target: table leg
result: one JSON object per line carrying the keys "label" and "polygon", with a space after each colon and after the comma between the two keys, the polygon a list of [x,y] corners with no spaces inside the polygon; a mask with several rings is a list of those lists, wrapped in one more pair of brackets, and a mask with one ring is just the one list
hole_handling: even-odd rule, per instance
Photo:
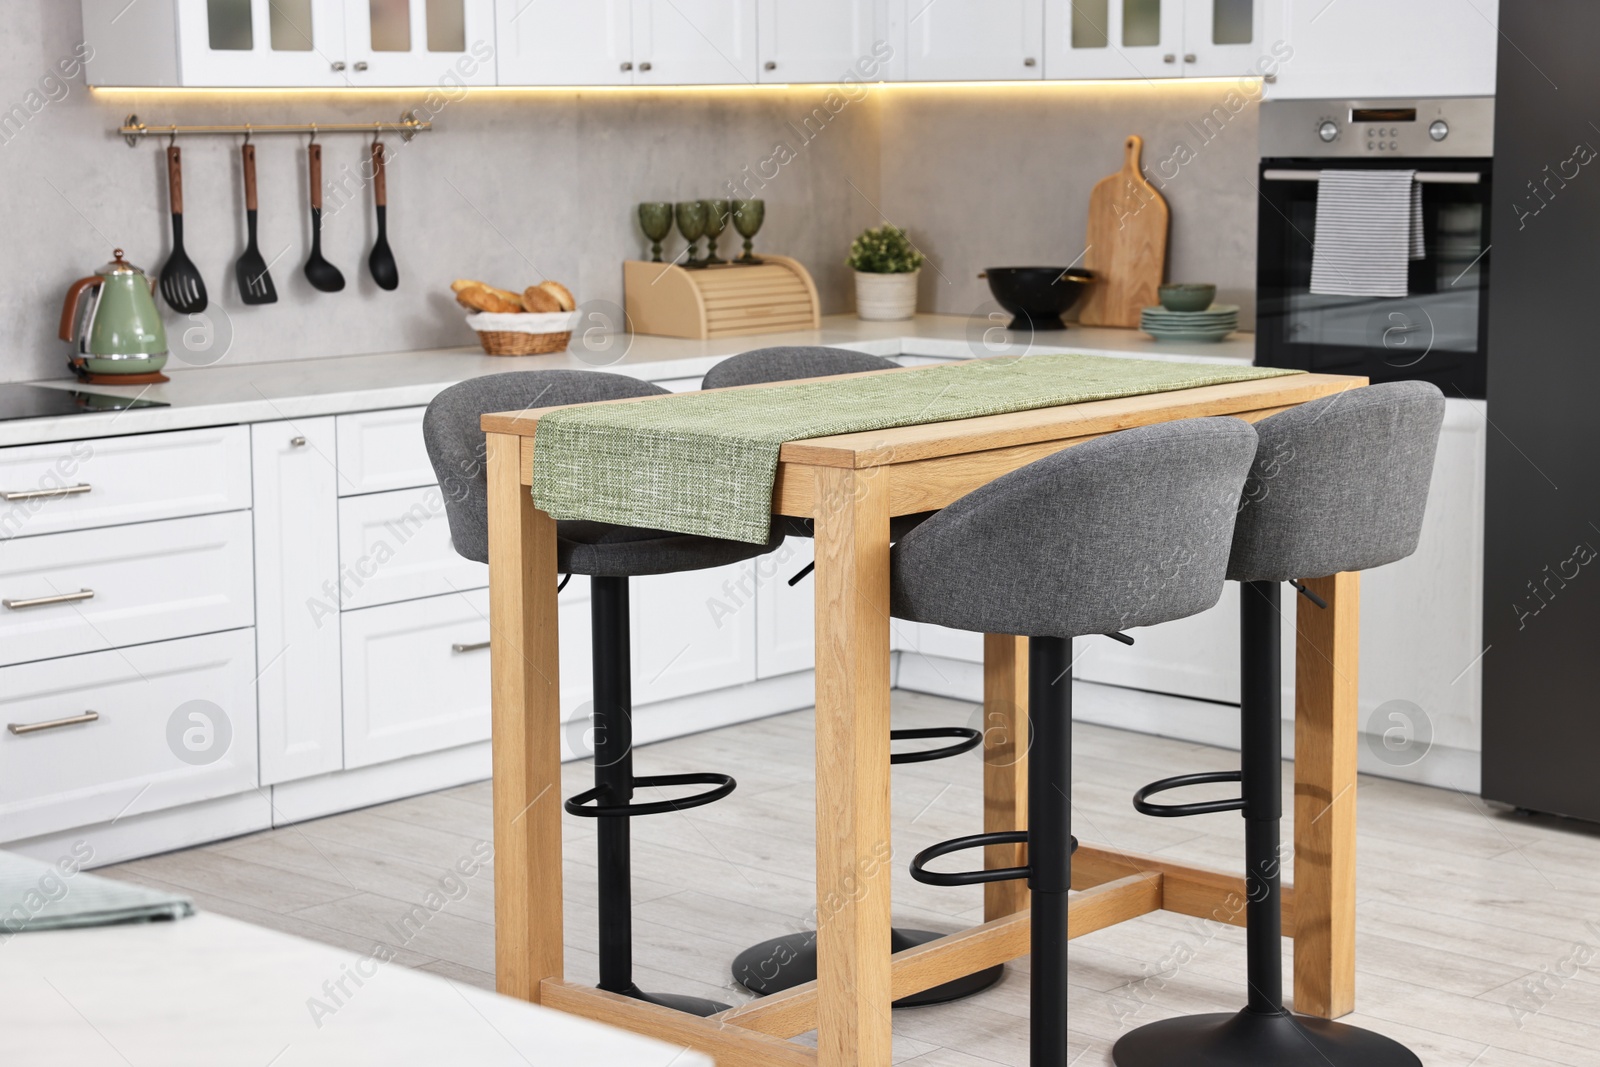
{"label": "table leg", "polygon": [[563,946],[560,760],[555,521],[534,506],[529,489],[520,482],[520,437],[489,433],[487,443],[492,699],[493,827],[495,894],[496,990],[524,1000],[538,1001],[540,981],[563,976]]}
{"label": "table leg", "polygon": [[[1028,638],[988,633],[984,638],[984,699],[982,728],[984,733],[984,833],[1027,829],[1028,721],[1027,700]],[[985,921],[990,921],[1028,910],[1030,894],[1025,880],[988,883],[985,887]],[[1026,866],[1026,845],[988,846],[985,851],[985,869]]]}
{"label": "table leg", "polygon": [[891,1063],[890,906],[891,862],[889,764],[889,558],[887,480],[876,472],[826,467],[816,469],[818,512],[816,528],[816,692],[818,960],[818,1062],[821,1067],[887,1067]]}
{"label": "table leg", "polygon": [[1307,586],[1329,604],[1324,610],[1303,597],[1297,598],[1294,865],[1295,909],[1294,1008],[1301,1013],[1333,1019],[1354,1010],[1356,799],[1357,745],[1359,741],[1358,700],[1359,574],[1352,572],[1306,582]]}

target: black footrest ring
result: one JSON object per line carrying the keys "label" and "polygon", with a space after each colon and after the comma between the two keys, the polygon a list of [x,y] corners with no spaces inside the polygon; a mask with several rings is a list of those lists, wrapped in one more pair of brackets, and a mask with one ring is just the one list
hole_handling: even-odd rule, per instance
{"label": "black footrest ring", "polygon": [[1157,817],[1179,817],[1220,812],[1242,810],[1245,806],[1244,798],[1176,804],[1152,804],[1147,798],[1166,791],[1194,785],[1224,783],[1242,783],[1242,771],[1227,771],[1190,774],[1162,779],[1144,786],[1134,796],[1133,805],[1140,813]]}
{"label": "black footrest ring", "polygon": [[709,804],[728,796],[736,787],[736,780],[727,775],[711,773],[691,773],[636,777],[634,781],[634,789],[688,785],[709,785],[715,787],[704,792],[680,798],[648,803],[634,803],[619,805],[604,805],[597,803],[601,788],[587,790],[566,800],[564,807],[567,812],[576,816],[592,818],[625,818],[651,815],[684,810]]}
{"label": "black footrest ring", "polygon": [[913,879],[926,884],[944,886],[959,886],[1028,878],[1031,872],[1027,866],[978,871],[945,873],[926,871],[926,864],[939,857],[959,851],[992,845],[1013,844],[1027,844],[1029,836],[1027,831],[1007,831],[957,837],[926,848],[914,857],[910,869]]}
{"label": "black footrest ring", "polygon": [[959,755],[977,748],[983,742],[983,733],[975,728],[952,727],[934,727],[891,730],[890,741],[935,738],[959,738],[958,743],[934,749],[890,754],[890,765],[899,765],[935,761]]}

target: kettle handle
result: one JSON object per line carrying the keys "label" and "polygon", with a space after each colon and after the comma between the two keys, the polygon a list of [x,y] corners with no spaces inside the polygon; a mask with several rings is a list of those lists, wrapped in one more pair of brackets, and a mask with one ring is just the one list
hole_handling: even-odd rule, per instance
{"label": "kettle handle", "polygon": [[61,340],[70,342],[75,340],[75,330],[81,296],[85,289],[101,284],[104,278],[96,275],[80,279],[74,282],[67,292],[60,321],[59,336]]}

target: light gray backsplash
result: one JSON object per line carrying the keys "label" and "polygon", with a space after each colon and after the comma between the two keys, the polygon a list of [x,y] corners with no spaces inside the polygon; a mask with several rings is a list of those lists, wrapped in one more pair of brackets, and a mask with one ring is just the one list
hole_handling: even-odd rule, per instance
{"label": "light gray backsplash", "polygon": [[883,211],[908,230],[931,259],[921,278],[921,310],[965,314],[992,303],[986,284],[976,275],[987,266],[1072,264],[1084,251],[1089,196],[1095,182],[1121,168],[1125,135],[1141,135],[1146,176],[1165,198],[1171,211],[1167,280],[1217,283],[1219,302],[1240,304],[1242,328],[1254,329],[1258,104],[1231,80],[1198,83],[1094,83],[1053,87],[960,89],[935,86],[894,88],[881,96]]}
{"label": "light gray backsplash", "polygon": [[[1122,132],[1143,133],[1151,172],[1181,139],[1197,154],[1164,188],[1173,212],[1170,276],[1219,282],[1221,296],[1253,310],[1255,109],[1252,103],[1207,144],[1185,122],[1202,120],[1225,87],[1138,84],[1038,90],[895,88],[847,105],[818,132],[801,132],[830,87],[745,91],[480,93],[442,106],[432,131],[407,144],[388,134],[390,237],[402,278],[398,292],[378,291],[364,268],[373,229],[369,192],[359,177],[368,142],[359,134],[322,137],[327,195],[323,251],[349,280],[344,293],[318,294],[300,273],[309,242],[304,137],[258,137],[261,244],[280,294],[275,306],[243,307],[232,271],[245,239],[237,137],[184,138],[186,246],[212,294],[211,326],[227,343],[227,362],[252,362],[472,344],[447,283],[463,275],[518,289],[546,276],[565,282],[582,301],[622,302],[620,261],[645,254],[632,207],[639,200],[723,196],[732,180],[767,200],[767,222],[756,247],[799,257],[815,274],[825,314],[853,308],[852,279],[842,262],[852,235],[885,213],[929,252],[935,269],[925,271],[923,309],[966,314],[988,299],[976,272],[988,264],[1069,262],[1082,251],[1087,199],[1093,181],[1117,168]],[[63,376],[67,346],[54,336],[66,286],[108,260],[114,246],[154,274],[170,250],[163,139],[128,148],[113,131],[129,111],[152,123],[361,121],[424,105],[425,91],[344,94],[119,92],[44,81],[81,40],[79,6],[70,0],[17,0],[0,29],[0,229],[7,254],[0,261],[0,382]],[[167,311],[175,366],[181,366],[185,332],[202,327]]]}

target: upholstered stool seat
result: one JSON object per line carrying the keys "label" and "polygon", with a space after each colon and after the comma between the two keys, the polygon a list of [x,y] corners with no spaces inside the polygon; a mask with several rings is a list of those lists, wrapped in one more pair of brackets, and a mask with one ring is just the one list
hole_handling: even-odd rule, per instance
{"label": "upholstered stool seat", "polygon": [[[561,573],[590,576],[591,605],[595,786],[565,802],[568,813],[596,819],[599,856],[598,893],[601,989],[701,1015],[714,1014],[727,1006],[700,998],[641,992],[632,978],[630,818],[710,804],[734,791],[735,779],[720,773],[637,776],[633,773],[628,578],[712,568],[746,560],[771,550],[783,541],[781,531],[761,545],[596,522],[557,522],[557,568]],[[657,395],[667,390],[632,378],[599,372],[554,370],[503,373],[470,380],[446,389],[432,401],[424,418],[424,438],[445,499],[453,546],[460,555],[482,562],[488,562],[485,438],[478,424],[486,413]],[[690,796],[662,792],[697,786],[709,787]],[[652,790],[649,802],[635,802],[639,790]]]}

